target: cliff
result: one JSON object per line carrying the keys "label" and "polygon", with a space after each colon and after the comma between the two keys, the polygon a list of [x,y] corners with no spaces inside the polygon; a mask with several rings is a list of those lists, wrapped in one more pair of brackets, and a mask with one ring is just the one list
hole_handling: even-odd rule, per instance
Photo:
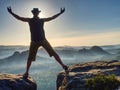
{"label": "cliff", "polygon": [[[114,74],[117,79],[120,80],[120,61],[115,60],[113,61],[101,61],[89,62],[81,64],[77,64],[73,65],[70,66],[68,71],[66,73],[64,72],[60,72],[58,75],[56,83],[57,83],[57,90],[88,90],[90,89],[85,89],[85,81],[90,78],[92,78],[99,74],[110,75]],[[120,87],[116,88],[116,90],[120,90],[119,88]]]}
{"label": "cliff", "polygon": [[22,77],[22,75],[16,74],[0,74],[0,90],[37,90],[37,86],[34,80],[30,77],[26,80],[25,81]]}

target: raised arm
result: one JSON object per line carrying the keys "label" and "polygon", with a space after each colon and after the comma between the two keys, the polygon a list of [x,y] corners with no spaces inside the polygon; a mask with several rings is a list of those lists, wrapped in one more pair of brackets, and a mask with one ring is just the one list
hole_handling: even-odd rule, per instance
{"label": "raised arm", "polygon": [[45,22],[50,21],[56,18],[60,15],[65,12],[65,8],[61,8],[61,9],[60,13],[57,14],[53,16],[48,18],[44,18],[44,20]]}
{"label": "raised arm", "polygon": [[25,22],[29,22],[30,18],[27,18],[21,17],[12,12],[12,11],[11,7],[7,7],[8,12],[12,15],[17,19]]}

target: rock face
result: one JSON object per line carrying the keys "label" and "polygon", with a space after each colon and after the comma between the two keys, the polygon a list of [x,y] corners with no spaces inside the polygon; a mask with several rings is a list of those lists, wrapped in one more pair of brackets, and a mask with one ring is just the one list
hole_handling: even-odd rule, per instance
{"label": "rock face", "polygon": [[25,81],[22,77],[24,76],[17,74],[19,75],[13,74],[0,74],[0,90],[37,90],[37,86],[34,80],[33,81],[31,77],[30,77],[26,80]]}
{"label": "rock face", "polygon": [[[69,69],[66,73],[64,72],[60,72],[58,75],[56,83],[57,83],[57,90],[86,90],[85,87],[85,83],[86,79],[91,78],[98,74],[102,74],[109,75],[114,74],[117,78],[118,79],[120,80],[120,61],[115,60],[113,61],[99,61],[91,62],[80,64],[73,65],[69,67]],[[116,89],[116,90],[120,90],[120,89]]]}

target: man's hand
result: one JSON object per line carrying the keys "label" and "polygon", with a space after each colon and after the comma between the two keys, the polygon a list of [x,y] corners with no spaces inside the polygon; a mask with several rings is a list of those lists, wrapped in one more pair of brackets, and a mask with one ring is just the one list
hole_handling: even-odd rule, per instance
{"label": "man's hand", "polygon": [[61,14],[65,12],[65,8],[61,8],[60,14],[61,12]]}
{"label": "man's hand", "polygon": [[12,11],[11,7],[7,7],[8,12],[11,13],[12,13]]}

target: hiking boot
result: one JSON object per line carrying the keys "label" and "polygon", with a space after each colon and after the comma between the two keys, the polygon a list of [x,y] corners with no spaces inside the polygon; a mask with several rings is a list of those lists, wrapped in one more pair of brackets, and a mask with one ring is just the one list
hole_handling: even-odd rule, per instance
{"label": "hiking boot", "polygon": [[68,66],[64,65],[63,68],[66,72],[68,70]]}
{"label": "hiking boot", "polygon": [[28,73],[24,73],[26,74],[23,74],[23,79],[28,79],[29,74]]}

